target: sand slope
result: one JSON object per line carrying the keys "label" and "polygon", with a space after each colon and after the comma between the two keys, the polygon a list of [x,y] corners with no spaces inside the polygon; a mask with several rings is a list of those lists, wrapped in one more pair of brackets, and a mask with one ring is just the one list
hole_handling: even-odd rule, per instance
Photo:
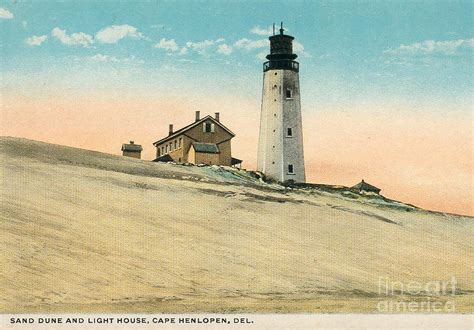
{"label": "sand slope", "polygon": [[[0,311],[5,312],[28,311],[138,311],[155,312],[222,311],[342,312],[346,311],[375,311],[377,302],[388,297],[378,294],[380,277],[405,283],[412,281],[424,282],[456,279],[456,296],[434,298],[455,300],[457,312],[474,311],[474,218],[431,212],[380,199],[320,190],[286,190],[279,186],[265,184],[244,172],[233,172],[215,168],[160,164],[22,139],[1,138],[1,194],[0,244],[2,253],[0,261]],[[421,294],[414,297],[400,296],[395,299],[426,299]]]}

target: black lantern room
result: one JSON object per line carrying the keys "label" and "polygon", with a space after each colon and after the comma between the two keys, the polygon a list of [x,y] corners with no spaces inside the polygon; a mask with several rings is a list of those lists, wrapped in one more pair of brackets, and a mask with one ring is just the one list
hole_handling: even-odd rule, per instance
{"label": "black lantern room", "polygon": [[[270,43],[270,54],[265,57],[270,61],[264,63],[263,68],[264,73],[269,70],[282,70],[280,69],[290,70],[298,72],[299,70],[299,63],[295,61],[297,55],[293,53],[293,49],[292,45],[294,37],[284,34],[283,23],[281,23],[281,27],[278,34],[274,34],[269,37]],[[275,33],[275,27],[274,30]]]}

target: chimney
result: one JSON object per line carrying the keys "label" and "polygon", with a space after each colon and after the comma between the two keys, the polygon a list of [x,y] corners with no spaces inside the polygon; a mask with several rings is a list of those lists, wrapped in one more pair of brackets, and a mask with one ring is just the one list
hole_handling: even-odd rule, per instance
{"label": "chimney", "polygon": [[130,141],[129,140],[130,144],[134,144],[134,141]]}
{"label": "chimney", "polygon": [[220,122],[220,114],[221,113],[217,112],[215,114],[215,120],[218,122]]}
{"label": "chimney", "polygon": [[173,133],[173,124],[169,124],[169,135],[172,135]]}
{"label": "chimney", "polygon": [[200,111],[196,111],[195,114],[195,120],[196,122],[200,120]]}

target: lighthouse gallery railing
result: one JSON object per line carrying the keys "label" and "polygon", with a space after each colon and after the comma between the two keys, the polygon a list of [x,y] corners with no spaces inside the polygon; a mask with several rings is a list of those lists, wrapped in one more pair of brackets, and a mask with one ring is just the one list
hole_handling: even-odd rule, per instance
{"label": "lighthouse gallery railing", "polygon": [[265,72],[269,70],[276,69],[283,69],[292,70],[298,72],[299,70],[299,63],[295,61],[289,60],[271,60],[273,61],[268,61],[263,64],[263,71]]}

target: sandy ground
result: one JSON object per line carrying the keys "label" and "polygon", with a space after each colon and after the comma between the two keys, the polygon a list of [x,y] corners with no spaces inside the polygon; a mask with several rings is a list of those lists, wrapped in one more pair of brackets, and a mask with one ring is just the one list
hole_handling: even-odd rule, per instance
{"label": "sandy ground", "polygon": [[[380,301],[415,302],[453,302],[456,312],[474,312],[474,218],[431,212],[373,198],[318,190],[286,190],[279,186],[264,184],[247,173],[227,171],[217,168],[160,164],[21,139],[1,138],[1,200],[0,243],[2,254],[0,261],[0,312],[128,312],[377,312]],[[455,277],[455,294],[422,290],[413,296],[405,290],[410,282],[422,285],[450,282]],[[393,294],[383,290],[397,281]]]}

